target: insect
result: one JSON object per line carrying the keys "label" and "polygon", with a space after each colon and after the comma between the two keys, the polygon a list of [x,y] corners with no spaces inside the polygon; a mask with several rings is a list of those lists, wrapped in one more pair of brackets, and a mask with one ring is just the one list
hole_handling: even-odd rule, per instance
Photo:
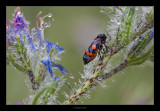
{"label": "insect", "polygon": [[98,52],[100,55],[101,48],[102,50],[103,44],[104,44],[107,50],[107,46],[105,45],[106,35],[104,34],[98,34],[94,41],[92,42],[88,49],[86,49],[83,57],[84,64],[87,64],[95,58]]}

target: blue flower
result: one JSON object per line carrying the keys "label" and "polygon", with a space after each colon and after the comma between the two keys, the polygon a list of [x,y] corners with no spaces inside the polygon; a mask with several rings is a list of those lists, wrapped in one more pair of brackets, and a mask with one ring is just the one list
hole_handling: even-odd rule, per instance
{"label": "blue flower", "polygon": [[51,42],[46,41],[46,45],[47,43],[46,48],[48,55],[54,46],[57,51],[58,49],[58,52],[64,51],[64,49],[58,45],[56,44],[54,44]]}
{"label": "blue flower", "polygon": [[[7,32],[6,36],[8,40],[9,38],[9,41],[13,42],[16,42],[16,39],[19,38],[24,47],[24,36],[31,34],[29,32],[28,23],[23,16],[23,14],[21,14],[19,6],[16,10],[15,14],[13,18],[12,27],[10,28],[8,21],[8,20],[6,21],[7,31],[5,32]],[[30,43],[33,49],[34,51],[35,49],[35,48],[33,44],[31,39],[29,38],[28,37],[29,45]],[[13,38],[13,41],[12,40]]]}
{"label": "blue flower", "polygon": [[[23,38],[26,33],[26,31],[24,30],[20,30],[16,28],[11,28],[6,31],[6,35],[7,39],[9,39],[11,42],[15,42],[17,37],[20,38],[21,43],[23,44]],[[12,40],[13,38],[13,41]]]}
{"label": "blue flower", "polygon": [[45,58],[47,59],[41,60],[41,64],[42,62],[44,64],[51,75],[51,77],[53,77],[52,64],[50,60],[49,61],[49,57]]}
{"label": "blue flower", "polygon": [[24,29],[28,29],[28,24],[24,17],[23,16],[20,11],[20,10],[19,6],[16,10],[15,15],[13,18],[13,27],[23,30]]}
{"label": "blue flower", "polygon": [[59,52],[64,51],[64,49],[58,45],[56,43],[55,50],[56,48]]}
{"label": "blue flower", "polygon": [[36,51],[37,50],[34,45],[32,41],[32,40],[29,35],[27,35],[28,39],[28,41],[34,51]]}
{"label": "blue flower", "polygon": [[51,42],[47,42],[46,49],[48,54],[49,54],[54,44]]}
{"label": "blue flower", "polygon": [[21,28],[19,29],[24,29],[25,28],[25,24],[23,18],[24,17],[20,17],[18,16],[15,21],[14,23],[14,27]]}
{"label": "blue flower", "polygon": [[12,41],[11,36],[12,36],[11,32],[12,34],[12,29],[8,29],[6,32],[6,36],[8,40],[9,39],[11,41]]}
{"label": "blue flower", "polygon": [[[6,29],[7,44],[9,44],[8,41],[9,39],[9,42],[13,42],[16,43],[17,41],[17,37],[20,40],[24,48],[25,47],[29,45],[32,50],[37,51],[37,49],[43,47],[44,45],[46,46],[45,50],[47,51],[43,53],[43,57],[45,54],[48,57],[42,60],[41,59],[41,63],[45,65],[47,70],[48,70],[51,76],[54,80],[58,80],[60,78],[58,77],[53,76],[53,73],[52,68],[54,67],[59,69],[64,75],[68,73],[66,69],[61,65],[57,64],[53,62],[51,62],[50,57],[50,53],[53,47],[59,52],[63,52],[64,50],[63,48],[56,44],[54,44],[51,42],[45,40],[43,36],[43,31],[41,31],[45,29],[39,28],[36,31],[36,33],[33,29],[31,33],[29,30],[28,23],[20,12],[20,8],[17,8],[16,10],[13,18],[12,27],[9,26],[8,20],[6,20]],[[29,53],[33,53],[34,56],[34,52],[27,52]],[[31,64],[36,61],[31,61]],[[38,51],[42,51],[43,49],[42,50],[38,50]],[[27,50],[27,48],[24,49]],[[36,43],[36,48],[35,46]],[[38,40],[38,44],[37,42]],[[13,45],[15,45],[14,43]]]}
{"label": "blue flower", "polygon": [[59,79],[59,77],[54,77],[54,79],[55,81]]}
{"label": "blue flower", "polygon": [[[59,68],[59,69],[64,75],[68,73],[66,69],[61,65],[57,64],[54,63],[49,60],[49,57],[46,58],[42,60],[41,59],[41,63],[43,63],[45,65],[51,76],[53,79],[53,74],[52,67],[56,67]],[[58,79],[56,78],[58,77],[54,78],[54,79]]]}
{"label": "blue flower", "polygon": [[61,65],[57,64],[56,64],[52,62],[52,66],[55,67],[59,68],[60,71],[64,74],[68,74],[67,70]]}

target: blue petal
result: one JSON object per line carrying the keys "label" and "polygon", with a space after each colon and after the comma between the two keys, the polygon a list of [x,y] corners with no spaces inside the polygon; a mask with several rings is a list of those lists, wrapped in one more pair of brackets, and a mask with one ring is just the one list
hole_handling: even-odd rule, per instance
{"label": "blue petal", "polygon": [[[143,45],[143,46],[140,47],[144,47],[149,40],[154,36],[154,29],[153,29],[148,38]],[[151,31],[152,30],[147,30],[149,31],[144,32],[139,38],[137,41],[138,44],[139,42],[147,33]]]}
{"label": "blue petal", "polygon": [[59,80],[59,77],[54,77],[53,79],[56,81],[57,80]]}
{"label": "blue petal", "polygon": [[14,24],[15,25],[13,26],[18,28],[23,29],[25,25],[22,17],[17,16],[16,20]]}
{"label": "blue petal", "polygon": [[31,45],[33,50],[36,51],[36,48],[35,48],[33,43],[32,40],[28,34],[27,38],[28,36],[28,41],[30,45]]}
{"label": "blue petal", "polygon": [[55,49],[57,49],[60,53],[60,51],[64,51],[64,49],[58,45],[56,43]]}
{"label": "blue petal", "polygon": [[53,46],[53,43],[51,42],[47,42],[47,46],[46,47],[47,53],[51,53],[50,52]]}
{"label": "blue petal", "polygon": [[24,18],[22,17],[17,16],[16,21],[14,23],[14,27],[16,27],[17,29],[24,30],[22,29],[27,28],[27,24],[25,22]]}
{"label": "blue petal", "polygon": [[22,42],[23,47],[24,46],[24,42],[23,37],[24,36],[20,35],[20,39],[19,37],[21,44]]}
{"label": "blue petal", "polygon": [[147,41],[151,39],[154,35],[154,28],[151,33],[150,34],[150,35],[147,40]]}
{"label": "blue petal", "polygon": [[144,47],[148,41],[153,37],[154,37],[154,29],[153,29],[148,38],[145,42]]}
{"label": "blue petal", "polygon": [[49,57],[48,57],[44,60],[40,60],[42,61],[40,62],[44,64],[51,75],[52,78],[53,76],[53,74],[51,66],[52,68],[51,63],[49,60]]}
{"label": "blue petal", "polygon": [[[68,74],[67,70],[61,65],[57,64],[54,63],[49,60],[49,57],[45,58],[47,59],[41,60],[41,64],[42,62],[44,64],[51,75],[52,78],[53,76],[52,67],[56,67],[59,68],[60,71],[64,74]],[[59,78],[60,77],[55,77],[53,78],[57,80]]]}
{"label": "blue petal", "polygon": [[151,31],[149,30],[145,32],[139,37],[139,40],[138,38],[137,43],[149,32]]}
{"label": "blue petal", "polygon": [[60,71],[64,74],[68,74],[67,70],[61,65],[53,63],[54,62],[51,62],[53,67],[55,67],[59,68]]}
{"label": "blue petal", "polygon": [[11,29],[6,30],[6,37],[11,41],[12,41],[11,36],[12,36],[14,32],[13,28],[9,28]]}
{"label": "blue petal", "polygon": [[15,42],[16,41],[16,37],[14,36],[12,36],[13,41]]}

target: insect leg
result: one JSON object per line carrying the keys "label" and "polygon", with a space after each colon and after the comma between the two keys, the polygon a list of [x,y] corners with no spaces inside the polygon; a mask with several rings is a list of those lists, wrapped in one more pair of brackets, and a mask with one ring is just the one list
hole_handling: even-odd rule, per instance
{"label": "insect leg", "polygon": [[105,53],[107,53],[109,48],[105,43],[104,45],[106,50]]}
{"label": "insect leg", "polygon": [[64,82],[67,86],[71,89],[70,85],[66,82]]}
{"label": "insect leg", "polygon": [[101,59],[101,52],[100,54],[101,50],[101,46],[98,52],[98,53]]}

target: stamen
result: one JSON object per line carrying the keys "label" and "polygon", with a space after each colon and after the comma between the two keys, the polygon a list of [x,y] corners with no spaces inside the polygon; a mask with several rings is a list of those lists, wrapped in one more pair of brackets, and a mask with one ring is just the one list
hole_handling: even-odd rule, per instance
{"label": "stamen", "polygon": [[37,17],[36,24],[38,30],[40,27],[39,21],[40,17],[40,16],[42,12],[40,11],[37,15]]}
{"label": "stamen", "polygon": [[[40,17],[40,16],[42,12],[41,11],[37,14],[37,18],[36,23],[37,29],[39,29],[35,35],[33,37],[37,35],[41,32],[41,36],[43,41],[44,39],[44,31],[43,31],[46,27],[50,27],[48,26],[50,25],[53,20],[54,22],[54,18],[53,18],[49,21],[48,22],[44,22],[44,20],[44,18],[48,17],[52,17],[52,14],[50,13],[47,15],[43,17]],[[44,27],[43,25],[45,23]],[[40,20],[40,24],[39,22]]]}

